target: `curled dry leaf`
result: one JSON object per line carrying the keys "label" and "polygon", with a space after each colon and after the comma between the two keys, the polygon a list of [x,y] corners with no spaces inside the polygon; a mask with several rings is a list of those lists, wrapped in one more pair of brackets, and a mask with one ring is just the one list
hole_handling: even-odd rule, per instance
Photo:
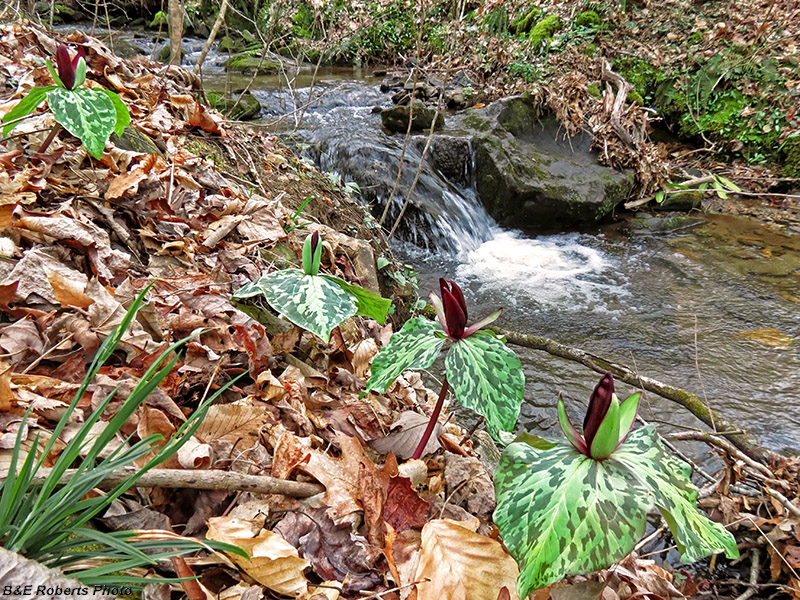
{"label": "curled dry leaf", "polygon": [[519,573],[516,563],[505,551],[500,543],[488,537],[477,534],[465,527],[464,523],[443,519],[429,521],[422,530],[421,552],[415,577],[418,592],[417,600],[496,600],[503,586],[509,589],[511,600],[518,600],[516,581]]}
{"label": "curled dry leaf", "polygon": [[[391,432],[386,436],[368,443],[372,449],[382,454],[387,454],[391,452],[404,460],[412,457],[429,421],[429,417],[420,414],[413,411],[404,411],[391,426]],[[423,455],[431,454],[437,451],[441,446],[438,438],[444,431],[443,426],[437,422],[424,450]]]}
{"label": "curled dry leaf", "polygon": [[237,555],[230,555],[235,563],[251,577],[259,583],[273,591],[288,596],[302,598],[308,594],[308,583],[303,571],[310,565],[310,561],[300,558],[297,549],[277,533],[261,528],[260,524],[231,517],[214,517],[208,520],[207,539],[228,543],[239,546],[249,555],[249,561]]}

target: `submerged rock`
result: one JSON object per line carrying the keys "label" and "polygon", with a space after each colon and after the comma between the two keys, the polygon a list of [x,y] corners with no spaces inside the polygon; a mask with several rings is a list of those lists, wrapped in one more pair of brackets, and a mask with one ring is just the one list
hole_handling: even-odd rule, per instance
{"label": "submerged rock", "polygon": [[598,164],[595,153],[590,151],[591,137],[583,133],[573,138],[566,138],[562,128],[555,118],[543,115],[530,96],[517,96],[503,99],[479,109],[468,109],[460,118],[460,127],[471,135],[475,156],[475,178],[477,191],[490,214],[502,225],[536,231],[551,230],[596,223],[627,198],[634,185],[634,173],[630,171],[619,172]]}
{"label": "submerged rock", "polygon": [[261,58],[260,56],[255,56],[245,53],[241,53],[231,57],[226,64],[226,68],[231,71],[251,73],[255,73],[259,75],[277,74],[280,70],[280,63],[276,61]]}

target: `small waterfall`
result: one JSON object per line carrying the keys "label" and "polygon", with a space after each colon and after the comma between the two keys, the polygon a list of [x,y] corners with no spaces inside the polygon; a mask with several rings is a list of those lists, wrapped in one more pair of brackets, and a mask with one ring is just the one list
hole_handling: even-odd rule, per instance
{"label": "small waterfall", "polygon": [[[411,136],[403,153],[404,135],[387,135],[382,129],[378,108],[390,105],[389,98],[375,87],[367,87],[361,81],[322,81],[312,92],[309,87],[297,89],[256,92],[256,97],[263,103],[265,120],[278,118],[309,102],[309,97],[317,99],[307,108],[301,127],[293,134],[302,152],[314,161],[322,171],[335,171],[346,180],[359,184],[362,199],[370,205],[376,218],[380,217],[393,189],[401,156],[403,156],[403,171],[384,224],[388,230],[401,211],[408,191],[416,178],[427,136],[416,134]],[[492,237],[494,222],[483,207],[470,184],[472,179],[471,154],[464,156],[463,181],[452,182],[435,167],[435,150],[432,144],[428,151],[409,202],[398,229],[399,238],[424,249],[464,253],[474,250]],[[283,122],[284,127],[293,128],[295,124],[291,116]]]}

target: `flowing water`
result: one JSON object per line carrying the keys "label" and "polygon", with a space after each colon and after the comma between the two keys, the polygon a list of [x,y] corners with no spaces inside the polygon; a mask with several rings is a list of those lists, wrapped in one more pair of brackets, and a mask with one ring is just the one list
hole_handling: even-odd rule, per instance
{"label": "flowing water", "polygon": [[[398,255],[417,268],[422,296],[437,288],[438,276],[453,277],[464,289],[473,319],[504,306],[503,326],[552,338],[634,367],[644,375],[694,391],[728,419],[755,433],[768,447],[778,450],[800,448],[800,408],[797,391],[800,387],[800,240],[774,232],[752,220],[728,216],[699,216],[690,220],[643,219],[615,223],[584,232],[532,237],[498,227],[486,213],[469,184],[453,183],[426,163],[395,245]],[[378,216],[394,180],[404,136],[384,134],[375,107],[390,106],[390,98],[378,90],[377,81],[361,78],[355,81],[351,73],[326,73],[311,90],[307,75],[294,81],[292,91],[273,79],[260,82],[256,95],[264,106],[264,119],[273,121],[318,97],[318,101],[307,107],[299,127],[291,115],[277,126],[290,132],[298,147],[324,171],[332,170],[359,184]],[[534,432],[555,433],[555,397],[562,390],[577,411],[583,407],[598,376],[582,366],[538,352],[515,347],[524,364],[527,392],[519,425]],[[698,425],[684,410],[650,393],[644,401],[644,418],[681,427]],[[416,172],[425,136],[414,136],[406,149],[404,173],[394,209],[398,207]]]}
{"label": "flowing water", "polygon": [[[766,446],[776,450],[800,448],[800,319],[800,239],[776,233],[754,221],[728,216],[697,216],[690,221],[667,223],[662,219],[624,221],[581,232],[531,237],[498,227],[484,210],[470,184],[469,164],[458,181],[448,180],[426,160],[394,243],[397,254],[418,270],[421,296],[436,288],[440,275],[457,280],[464,290],[473,320],[503,306],[502,326],[552,338],[633,367],[644,375],[694,391],[728,419],[755,433]],[[332,171],[361,186],[361,193],[378,217],[392,190],[403,147],[403,136],[384,134],[376,107],[391,106],[390,97],[378,91],[379,80],[351,71],[326,70],[312,85],[310,72],[273,77],[228,77],[221,68],[225,57],[212,52],[204,68],[206,87],[240,89],[249,86],[264,108],[262,117],[324,171]],[[582,366],[539,352],[515,348],[524,363],[527,391],[519,426],[538,433],[556,433],[555,397],[562,390],[576,413],[584,406],[598,376]],[[404,170],[386,222],[393,222],[414,179],[426,136],[413,136],[405,151]],[[643,413],[646,419],[679,427],[698,425],[677,406],[650,393],[645,397]],[[186,40],[186,63],[196,62],[201,44]],[[152,42],[141,38],[132,40],[148,51],[155,49]]]}

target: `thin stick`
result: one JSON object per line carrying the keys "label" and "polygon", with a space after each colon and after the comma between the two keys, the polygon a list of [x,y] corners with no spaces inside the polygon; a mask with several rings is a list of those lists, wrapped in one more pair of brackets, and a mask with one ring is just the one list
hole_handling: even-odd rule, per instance
{"label": "thin stick", "polygon": [[194,69],[194,73],[200,73],[204,61],[218,32],[225,20],[225,16],[228,6],[228,0],[222,0],[222,4],[209,36],[202,49],[199,57]]}
{"label": "thin stick", "polygon": [[[242,474],[230,471],[208,470],[152,469],[142,475],[136,483],[136,487],[147,488],[161,487],[175,489],[184,488],[208,490],[246,491],[265,494],[278,494],[299,498],[309,497],[323,492],[325,488],[320,484],[283,480],[268,476]],[[111,489],[135,474],[138,470],[133,467],[124,467],[111,472],[99,485],[99,489]],[[42,484],[52,469],[40,468],[33,477],[33,484]],[[65,485],[75,473],[76,469],[68,469],[59,481],[59,485]]]}

